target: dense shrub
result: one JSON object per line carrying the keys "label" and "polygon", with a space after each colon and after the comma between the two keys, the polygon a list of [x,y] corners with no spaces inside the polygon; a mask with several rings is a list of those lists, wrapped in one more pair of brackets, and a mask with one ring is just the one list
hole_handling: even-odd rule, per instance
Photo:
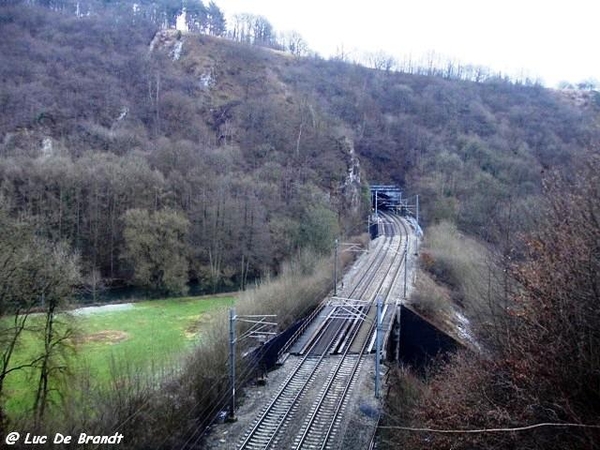
{"label": "dense shrub", "polygon": [[[600,239],[599,208],[600,202],[599,163],[594,159],[578,178],[570,182],[554,181],[547,192],[544,219],[535,233],[526,239],[526,258],[511,268],[512,276],[520,283],[520,289],[512,296],[510,308],[495,310],[497,321],[484,322],[488,335],[495,338],[495,346],[488,347],[483,354],[460,352],[426,385],[410,416],[403,425],[450,430],[526,427],[520,432],[441,433],[394,430],[387,436],[388,442],[413,448],[500,449],[553,449],[557,448],[598,449],[600,414],[600,345],[599,284],[600,264],[598,246]],[[542,423],[550,423],[558,425],[527,428]],[[398,425],[391,416],[389,422],[392,427]]]}

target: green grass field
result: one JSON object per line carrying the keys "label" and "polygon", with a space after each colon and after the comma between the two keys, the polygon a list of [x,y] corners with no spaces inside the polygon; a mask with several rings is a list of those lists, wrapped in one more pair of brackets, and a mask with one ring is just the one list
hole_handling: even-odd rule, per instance
{"label": "green grass field", "polygon": [[[201,337],[202,325],[210,322],[215,311],[233,305],[234,297],[192,297],[138,302],[121,309],[114,310],[101,308],[80,310],[72,315],[77,331],[77,337],[72,344],[75,350],[71,360],[72,365],[71,369],[75,377],[86,373],[97,386],[106,385],[111,377],[111,366],[125,366],[150,373],[173,367],[181,358]],[[28,371],[21,371],[10,374],[6,381],[7,407],[9,412],[23,412],[32,406],[36,381]],[[36,342],[33,336],[26,336],[13,362],[23,361],[36,352]]]}

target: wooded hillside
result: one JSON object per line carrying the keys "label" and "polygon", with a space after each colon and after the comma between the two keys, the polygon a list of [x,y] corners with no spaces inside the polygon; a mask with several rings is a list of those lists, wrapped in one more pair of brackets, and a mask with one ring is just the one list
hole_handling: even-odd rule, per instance
{"label": "wooded hillside", "polygon": [[[365,212],[364,191],[367,182],[393,182],[422,197],[425,223],[448,220],[492,243],[498,241],[506,215],[528,208],[540,193],[542,173],[555,169],[569,173],[579,155],[598,145],[600,98],[596,92],[582,92],[579,105],[558,92],[488,76],[477,82],[370,69],[343,61],[306,58],[204,34],[161,31],[151,14],[115,16],[115,9],[92,9],[89,16],[74,16],[67,6],[44,8],[16,1],[13,7],[3,6],[0,31],[2,60],[0,95],[0,175],[3,204],[13,217],[31,221],[39,232],[53,241],[64,240],[79,253],[88,284],[103,278],[105,284],[134,284],[164,291],[180,291],[188,280],[199,282],[202,290],[242,287],[250,280],[278,269],[280,262],[303,245],[327,252],[339,230],[349,234],[362,232],[361,215]],[[161,281],[170,260],[168,249],[157,259],[133,250],[167,210],[181,225],[170,252],[185,252],[175,285]],[[142,210],[137,221],[128,220],[130,210]],[[149,268],[143,275],[135,271],[142,266]]]}

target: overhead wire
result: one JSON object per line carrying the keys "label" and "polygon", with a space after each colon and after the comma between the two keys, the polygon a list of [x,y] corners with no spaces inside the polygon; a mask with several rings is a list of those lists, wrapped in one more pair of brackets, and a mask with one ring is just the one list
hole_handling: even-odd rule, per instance
{"label": "overhead wire", "polygon": [[[192,446],[196,445],[203,435],[205,430],[209,428],[213,424],[216,419],[216,412],[224,406],[228,402],[229,393],[225,393],[215,404],[209,414],[209,418],[211,415],[213,418],[207,425],[203,427],[202,431],[193,443]],[[249,365],[244,376],[240,377],[240,380],[237,384],[241,386],[246,384],[250,379],[254,371],[253,367]],[[200,431],[199,426],[186,441],[180,449],[185,449],[194,437]],[[308,305],[301,310],[299,316],[303,317],[310,309],[314,307],[313,305]],[[268,346],[274,345],[273,343],[264,344]]]}
{"label": "overhead wire", "polygon": [[[191,445],[191,449],[195,446],[203,436],[206,430],[214,423],[217,418],[217,412],[225,408],[230,399],[230,394],[228,392],[222,395],[218,401],[214,402],[210,412],[204,415],[212,418],[206,425],[198,427],[186,441],[181,448],[182,450],[188,447],[188,444],[196,437],[195,441]],[[247,365],[244,375],[240,376],[236,384],[242,386],[248,382],[254,374],[255,366],[251,365]],[[264,345],[270,346],[275,345],[272,343],[268,343]],[[189,430],[191,427],[188,427],[188,432]]]}
{"label": "overhead wire", "polygon": [[[195,445],[203,435],[206,429],[212,425],[217,418],[217,411],[225,407],[228,401],[230,395],[227,391],[215,402],[211,402],[212,406],[208,414],[204,414],[206,409],[203,410],[201,415],[207,417],[212,417],[206,426],[196,428],[192,434],[185,442],[181,448],[184,449],[194,438],[202,428],[202,430],[192,445]],[[153,397],[149,396],[145,401],[115,427],[117,431],[138,415],[151,401]],[[254,367],[251,365],[247,365],[245,371],[239,374],[237,385],[243,386],[250,380],[254,372]],[[213,385],[202,397],[195,401],[195,407],[204,402],[215,390],[219,389],[218,385]],[[300,311],[299,316],[304,316],[314,305],[308,305]],[[195,424],[188,426],[184,435],[188,433]],[[163,446],[169,438],[168,437],[163,442]]]}
{"label": "overhead wire", "polygon": [[[229,391],[222,394],[219,399],[212,403],[212,406],[209,406],[210,410],[207,414],[204,409],[202,415],[211,418],[210,421],[202,426],[198,426],[191,435],[185,442],[181,448],[186,448],[191,441],[197,436],[196,440],[192,444],[192,448],[201,439],[205,432],[215,421],[218,417],[217,412],[225,408],[230,399],[230,393]],[[255,372],[255,365],[249,364],[245,366],[244,371],[240,372],[236,378],[236,386],[243,386],[247,384],[253,376]],[[268,352],[270,348],[275,343],[267,342],[264,346],[264,351]],[[189,433],[189,431],[193,426],[193,425],[187,429],[185,434]],[[237,339],[241,340],[244,334]],[[303,311],[305,312],[310,306]]]}
{"label": "overhead wire", "polygon": [[486,433],[509,432],[517,432],[530,430],[545,427],[566,427],[583,428],[600,429],[600,425],[594,424],[566,423],[559,423],[546,422],[529,425],[509,428],[494,428],[472,429],[444,429],[426,428],[386,425],[377,426],[380,429],[389,429],[413,432],[422,432],[448,434],[477,434]]}

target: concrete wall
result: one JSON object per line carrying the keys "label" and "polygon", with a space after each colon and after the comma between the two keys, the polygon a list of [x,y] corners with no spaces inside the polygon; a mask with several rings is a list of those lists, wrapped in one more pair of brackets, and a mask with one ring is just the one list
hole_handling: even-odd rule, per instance
{"label": "concrete wall", "polygon": [[[438,355],[453,351],[461,347],[460,343],[408,308],[401,306],[400,317],[400,340],[399,353],[400,361],[422,370],[432,359]],[[396,343],[393,337],[398,335],[393,332],[391,334],[392,339],[388,342],[388,358],[392,361],[396,359]]]}

